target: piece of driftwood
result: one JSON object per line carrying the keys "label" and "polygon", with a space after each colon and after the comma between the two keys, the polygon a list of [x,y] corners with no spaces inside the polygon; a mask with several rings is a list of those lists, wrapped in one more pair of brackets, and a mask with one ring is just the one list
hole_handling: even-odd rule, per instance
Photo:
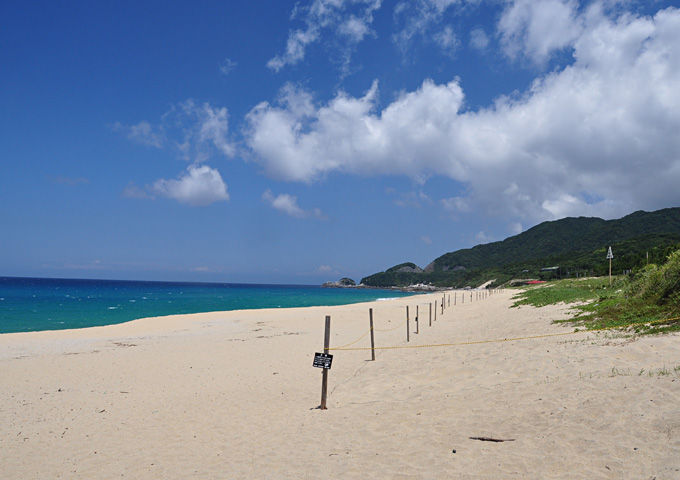
{"label": "piece of driftwood", "polygon": [[515,441],[515,439],[499,439],[488,437],[469,437],[470,439],[475,440],[493,442],[504,442]]}

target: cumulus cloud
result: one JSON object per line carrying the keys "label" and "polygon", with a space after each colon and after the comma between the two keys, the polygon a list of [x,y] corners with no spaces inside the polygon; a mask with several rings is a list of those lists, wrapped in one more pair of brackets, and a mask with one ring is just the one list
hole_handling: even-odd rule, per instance
{"label": "cumulus cloud", "polygon": [[206,165],[191,165],[176,179],[160,179],[156,181],[149,187],[149,191],[156,195],[176,200],[180,203],[192,206],[206,206],[216,202],[225,201],[229,201],[229,195],[227,191],[227,187],[218,171]]}
{"label": "cumulus cloud", "polygon": [[581,19],[578,15],[578,2],[574,0],[515,0],[508,4],[501,17],[498,26],[498,30],[503,48],[506,55],[513,59],[524,57],[537,64],[544,64],[553,52],[571,46],[581,33],[583,27]]}
{"label": "cumulus cloud", "polygon": [[364,39],[371,31],[370,26],[373,21],[373,12],[380,7],[382,0],[312,0],[306,5],[296,5],[290,20],[301,20],[305,27],[291,31],[288,37],[285,52],[274,57],[268,61],[267,66],[277,72],[286,66],[295,65],[304,59],[308,47],[321,40],[323,34],[330,32],[338,43],[336,47],[340,49],[345,67],[349,60],[352,49]]}
{"label": "cumulus cloud", "polygon": [[151,146],[170,149],[191,164],[177,179],[158,179],[151,185],[141,188],[131,181],[121,194],[126,198],[149,199],[159,196],[174,199],[181,203],[193,206],[204,206],[217,202],[230,200],[226,185],[217,170],[202,164],[216,155],[231,157],[235,156],[236,147],[229,137],[228,126],[228,112],[226,108],[212,107],[208,102],[198,105],[194,100],[188,100],[173,107],[163,115],[156,126],[144,121],[132,126],[127,127],[117,123],[113,129],[126,133],[131,140]]}
{"label": "cumulus cloud", "polygon": [[376,111],[378,85],[375,81],[363,97],[355,98],[343,92],[338,93],[327,105],[312,105],[310,94],[300,89],[288,88],[276,106],[265,102],[256,106],[247,116],[249,128],[246,134],[246,141],[269,175],[280,180],[312,182],[332,171],[367,175],[389,173],[410,175],[416,177],[434,170],[440,170],[457,166],[440,157],[442,136],[448,134],[457,120],[456,114],[462,104],[463,93],[456,80],[441,86],[427,79],[418,91],[403,94],[394,102],[381,112]]}
{"label": "cumulus cloud", "polygon": [[[469,196],[445,200],[442,207],[461,211],[473,204],[494,214],[536,220],[573,215],[596,215],[610,218],[637,208],[657,208],[678,202],[676,185],[680,182],[680,65],[680,9],[669,8],[649,17],[626,14],[616,16],[606,15],[598,2],[578,13],[574,2],[551,0],[532,2],[518,0],[509,6],[499,24],[507,54],[519,56],[521,51],[533,61],[542,62],[553,52],[569,45],[575,58],[570,66],[538,77],[525,92],[496,100],[490,107],[473,112],[464,110],[464,93],[458,78],[442,85],[426,79],[418,89],[404,93],[380,110],[377,81],[359,98],[340,91],[327,102],[315,102],[312,93],[289,85],[276,103],[261,102],[248,114],[245,140],[266,173],[277,180],[313,182],[332,172],[365,175],[407,175],[422,182],[432,175],[444,175],[462,184]],[[554,32],[542,34],[537,21],[555,22]]]}
{"label": "cumulus cloud", "polygon": [[262,200],[271,206],[275,209],[292,217],[299,218],[316,217],[314,218],[324,219],[325,217],[321,211],[316,208],[309,210],[302,209],[298,204],[297,197],[289,194],[280,194],[276,196],[273,194],[271,190],[266,190],[262,195]]}

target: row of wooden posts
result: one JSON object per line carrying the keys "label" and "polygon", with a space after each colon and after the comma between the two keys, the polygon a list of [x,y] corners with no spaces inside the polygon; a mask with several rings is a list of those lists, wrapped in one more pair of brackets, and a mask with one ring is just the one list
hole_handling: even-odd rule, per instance
{"label": "row of wooden posts", "polygon": [[[322,410],[326,409],[328,371],[331,368],[323,368],[322,373],[322,385],[321,404],[319,408]],[[330,344],[330,325],[331,317],[326,315],[325,320],[324,347],[324,354],[329,356]],[[371,340],[371,360],[375,362],[375,349],[373,319],[373,309],[369,307],[370,342]],[[481,291],[476,290],[476,300],[484,299],[498,291],[490,289]],[[406,306],[406,341],[410,343],[410,323],[409,306]],[[441,315],[443,315],[447,304],[451,307],[451,294],[448,295],[448,301],[445,293],[441,301]],[[415,317],[416,327],[415,334],[419,334],[419,306],[416,304],[416,313]],[[433,315],[432,301],[429,304],[429,326],[432,327]],[[436,321],[439,300],[434,301],[434,321]],[[453,304],[457,305],[457,295],[454,291],[453,298]],[[465,291],[461,296],[461,304],[465,303]],[[470,302],[472,302],[474,296],[473,291],[470,291]]]}

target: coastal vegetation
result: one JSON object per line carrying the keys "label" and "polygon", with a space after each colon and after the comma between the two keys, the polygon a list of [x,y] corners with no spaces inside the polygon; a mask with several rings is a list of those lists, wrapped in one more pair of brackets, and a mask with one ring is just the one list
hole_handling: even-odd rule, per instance
{"label": "coastal vegetation", "polygon": [[568,218],[542,223],[520,234],[504,240],[447,253],[437,258],[426,267],[422,269],[412,262],[402,263],[384,271],[363,278],[360,283],[367,286],[380,287],[403,287],[415,284],[427,284],[439,287],[476,287],[494,278],[490,287],[506,285],[513,280],[531,279],[548,280],[608,275],[609,263],[607,257],[608,247],[612,248],[614,255],[613,269],[616,274],[630,273],[636,274],[648,264],[663,263],[668,255],[675,250],[680,242],[680,208],[669,208],[652,212],[639,211],[617,220],[605,220],[598,218]]}
{"label": "coastal vegetation", "polygon": [[[676,248],[674,252],[668,255],[663,263],[645,265],[635,274],[616,276],[610,287],[608,277],[558,280],[528,288],[517,295],[513,306],[529,305],[542,306],[563,302],[569,304],[573,303],[576,314],[573,318],[566,321],[589,330],[621,327],[633,324],[638,324],[631,327],[635,333],[641,334],[680,331],[680,249]],[[639,324],[643,322],[655,322],[650,324]]]}

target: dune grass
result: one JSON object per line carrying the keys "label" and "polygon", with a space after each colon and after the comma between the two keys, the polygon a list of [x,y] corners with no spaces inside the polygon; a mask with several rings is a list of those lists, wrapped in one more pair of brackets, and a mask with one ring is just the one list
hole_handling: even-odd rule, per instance
{"label": "dune grass", "polygon": [[666,319],[670,321],[629,327],[639,334],[652,334],[676,331],[680,331],[680,307],[680,250],[669,256],[666,263],[662,265],[648,265],[633,276],[616,277],[610,286],[608,277],[560,280],[521,290],[515,297],[514,307],[525,305],[542,306],[560,303],[574,304],[575,317],[564,321],[590,330],[604,328],[614,328],[642,322],[656,322]]}

